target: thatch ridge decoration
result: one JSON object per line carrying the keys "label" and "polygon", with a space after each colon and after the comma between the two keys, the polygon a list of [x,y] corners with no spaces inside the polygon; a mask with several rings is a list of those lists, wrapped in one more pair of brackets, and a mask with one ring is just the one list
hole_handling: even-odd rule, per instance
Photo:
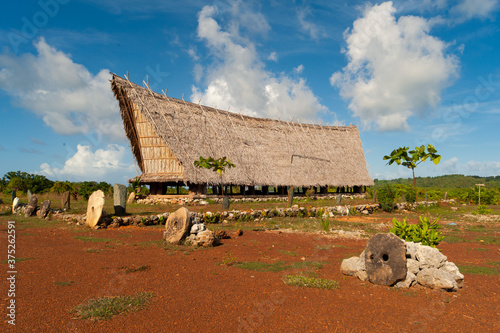
{"label": "thatch ridge decoration", "polygon": [[368,174],[357,126],[326,126],[252,117],[197,104],[177,99],[151,91],[145,82],[146,89],[114,74],[110,85],[120,105],[120,110],[126,134],[130,141],[132,152],[142,172],[141,179],[144,183],[165,182],[178,182],[198,184],[218,184],[217,176],[208,170],[196,168],[193,163],[201,156],[219,158],[226,156],[237,166],[227,171],[224,178],[226,184],[240,185],[287,186],[370,186],[374,183]]}

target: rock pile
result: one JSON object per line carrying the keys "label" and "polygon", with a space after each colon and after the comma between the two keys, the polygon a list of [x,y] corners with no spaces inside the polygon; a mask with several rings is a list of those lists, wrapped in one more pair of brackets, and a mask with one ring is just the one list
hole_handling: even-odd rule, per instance
{"label": "rock pile", "polygon": [[[438,249],[423,245],[421,243],[405,242],[392,234],[377,234],[368,241],[367,246],[360,256],[343,260],[341,270],[344,275],[356,276],[363,281],[369,281],[375,284],[389,285],[401,288],[408,288],[417,284],[434,289],[440,289],[448,291],[456,291],[463,286],[464,277],[454,263],[447,261],[447,257],[442,254]],[[372,246],[376,244],[391,244],[386,246]],[[404,261],[401,257],[401,249],[403,250]],[[395,245],[396,238],[400,245]]]}
{"label": "rock pile", "polygon": [[169,215],[169,216],[165,224],[165,228],[164,237],[166,241],[172,244],[179,244],[185,239],[185,244],[189,244],[195,246],[211,247],[219,244],[220,243],[219,239],[215,237],[213,233],[209,230],[205,226],[198,217],[191,213],[184,207]]}

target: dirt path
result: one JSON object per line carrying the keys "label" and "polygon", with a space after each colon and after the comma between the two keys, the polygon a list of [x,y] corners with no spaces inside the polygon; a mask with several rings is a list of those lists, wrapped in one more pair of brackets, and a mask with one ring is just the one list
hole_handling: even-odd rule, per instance
{"label": "dirt path", "polygon": [[[15,331],[6,321],[7,283],[1,283],[0,292],[3,302],[1,332],[190,332],[392,332],[500,332],[500,281],[498,276],[465,274],[465,287],[453,293],[416,288],[402,290],[374,285],[340,274],[340,260],[361,253],[367,240],[332,239],[316,234],[310,234],[248,231],[241,237],[224,240],[223,245],[208,249],[193,249],[186,247],[166,247],[161,244],[162,228],[127,228],[94,231],[70,228],[29,228],[17,230],[16,257],[26,259],[16,263],[17,272],[16,289],[16,322]],[[135,294],[139,292],[151,292],[155,295],[152,301],[144,310],[118,315],[109,320],[93,321],[78,319],[69,311],[89,298]],[[449,260],[459,264],[478,264],[498,261],[499,250],[497,245],[481,245],[466,243],[449,244],[443,243],[440,247]],[[287,286],[282,281],[283,275],[299,272],[340,281],[340,290],[322,290]],[[319,262],[322,266],[308,265],[301,269],[276,272],[248,270],[230,264],[250,261],[271,263],[282,262]],[[7,226],[2,222],[0,236],[3,252],[7,247]],[[2,263],[3,275],[8,271],[7,264]]]}

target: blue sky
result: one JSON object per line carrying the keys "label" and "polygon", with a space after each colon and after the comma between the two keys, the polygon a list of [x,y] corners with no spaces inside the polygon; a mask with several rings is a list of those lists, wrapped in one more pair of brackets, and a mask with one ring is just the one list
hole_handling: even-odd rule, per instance
{"label": "blue sky", "polygon": [[410,170],[394,165],[388,167],[382,157],[398,147],[433,144],[443,157],[438,167],[429,162],[417,168],[417,176],[434,176],[453,173],[487,176],[500,175],[500,28],[498,22],[500,5],[498,0],[413,0],[386,2],[344,1],[232,1],[43,0],[1,3],[0,15],[0,175],[17,170],[42,174],[53,180],[125,182],[140,172],[132,157],[115,100],[109,86],[110,72],[123,76],[128,72],[132,81],[140,84],[148,77],[151,88],[158,92],[166,89],[168,95],[223,109],[256,116],[334,125],[358,125],[369,171],[372,178],[382,179],[411,176]]}

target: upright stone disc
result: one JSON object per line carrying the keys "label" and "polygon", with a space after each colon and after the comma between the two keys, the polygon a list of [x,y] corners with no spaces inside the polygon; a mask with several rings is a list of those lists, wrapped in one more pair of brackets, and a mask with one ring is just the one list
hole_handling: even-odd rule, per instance
{"label": "upright stone disc", "polygon": [[27,205],[25,216],[28,217],[34,214],[36,210],[38,201],[38,197],[35,195],[31,195],[30,199],[29,200],[28,207]]}
{"label": "upright stone disc", "polygon": [[19,205],[19,200],[21,200],[17,197],[16,196],[13,200],[12,207],[12,213],[16,213],[15,212]]}
{"label": "upright stone disc", "polygon": [[44,200],[41,206],[40,218],[46,218],[50,210],[51,202],[50,200]]}
{"label": "upright stone disc", "polygon": [[173,213],[170,214],[165,224],[165,231],[164,236],[166,241],[172,244],[179,244],[182,239],[189,233],[190,229],[190,214],[188,210],[184,206]]}
{"label": "upright stone disc", "polygon": [[105,201],[105,196],[102,190],[98,190],[94,192],[89,198],[87,210],[87,217],[86,221],[89,227],[93,228],[98,222],[102,214],[103,208]]}
{"label": "upright stone disc", "polygon": [[365,265],[369,281],[375,284],[388,286],[392,285],[398,281],[406,278],[407,269],[406,262],[406,250],[404,241],[397,236],[391,233],[385,234],[377,234],[368,240],[365,250]]}
{"label": "upright stone disc", "polygon": [[70,191],[65,191],[64,193],[63,191],[62,197],[61,204],[62,202],[62,207],[68,210],[70,209],[70,198],[71,196]]}

